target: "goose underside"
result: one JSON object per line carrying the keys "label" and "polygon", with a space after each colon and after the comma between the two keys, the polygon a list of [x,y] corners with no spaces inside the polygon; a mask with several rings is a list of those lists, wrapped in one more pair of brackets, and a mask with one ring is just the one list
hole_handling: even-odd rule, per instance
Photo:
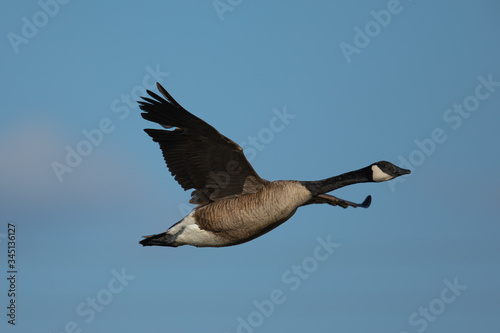
{"label": "goose underside", "polygon": [[[183,245],[190,245],[198,247],[226,247],[241,244],[252,240],[274,229],[286,221],[295,214],[296,208],[287,216],[267,225],[255,227],[260,224],[256,221],[246,224],[246,227],[224,229],[223,230],[213,226],[209,229],[203,228],[203,222],[201,227],[196,223],[194,223],[193,213],[187,216],[181,221],[174,225],[166,231],[161,233],[145,237],[140,243],[144,246],[160,246],[177,247]],[[247,226],[255,226],[250,228]]]}
{"label": "goose underside", "polygon": [[265,226],[258,229],[248,230],[243,230],[227,231],[219,233],[219,236],[226,240],[225,244],[220,246],[230,246],[237,245],[248,242],[265,234],[276,228],[285,222],[289,219],[296,213],[296,208],[287,216]]}

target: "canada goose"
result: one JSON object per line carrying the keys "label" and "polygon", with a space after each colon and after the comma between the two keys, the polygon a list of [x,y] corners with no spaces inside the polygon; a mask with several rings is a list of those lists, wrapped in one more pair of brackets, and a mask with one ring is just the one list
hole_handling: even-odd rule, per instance
{"label": "canada goose", "polygon": [[190,203],[198,205],[193,211],[166,231],[152,236],[146,236],[140,243],[145,246],[172,246],[191,245],[199,247],[219,247],[235,245],[249,241],[270,231],[289,219],[300,206],[324,203],[345,208],[349,206],[367,208],[371,202],[371,195],[360,204],[340,199],[326,193],[345,186],[358,183],[386,181],[411,172],[383,160],[361,169],[318,181],[298,181],[292,180],[268,181],[259,177],[245,157],[240,146],[220,133],[214,128],[179,105],[158,82],[157,87],[164,98],[148,90],[147,92],[152,98],[142,97],[144,101],[139,101],[142,118],[159,124],[166,129],[145,129],[146,133],[159,144],[169,171],[184,190],[194,189]]}

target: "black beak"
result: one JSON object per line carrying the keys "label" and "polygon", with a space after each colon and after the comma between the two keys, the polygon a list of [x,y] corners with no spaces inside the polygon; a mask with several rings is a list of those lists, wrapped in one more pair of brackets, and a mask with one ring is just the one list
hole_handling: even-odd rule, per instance
{"label": "black beak", "polygon": [[396,176],[399,176],[407,174],[411,174],[411,171],[410,170],[401,168],[396,166],[396,168],[395,172]]}

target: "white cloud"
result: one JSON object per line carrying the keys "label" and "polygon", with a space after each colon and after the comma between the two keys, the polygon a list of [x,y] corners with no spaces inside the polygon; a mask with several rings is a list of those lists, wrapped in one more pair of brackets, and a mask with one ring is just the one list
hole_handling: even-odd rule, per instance
{"label": "white cloud", "polygon": [[135,200],[129,195],[141,186],[135,171],[122,161],[122,157],[117,154],[110,154],[110,147],[104,143],[93,151],[72,173],[65,174],[64,181],[60,183],[54,172],[51,164],[55,159],[63,164],[66,153],[65,146],[75,144],[74,139],[66,137],[61,128],[49,123],[45,120],[35,120],[28,123],[18,123],[7,131],[0,134],[0,152],[2,159],[0,166],[1,179],[0,184],[4,197],[4,204],[21,204],[30,209],[43,205],[44,209],[59,208],[63,205],[103,204],[126,200]]}

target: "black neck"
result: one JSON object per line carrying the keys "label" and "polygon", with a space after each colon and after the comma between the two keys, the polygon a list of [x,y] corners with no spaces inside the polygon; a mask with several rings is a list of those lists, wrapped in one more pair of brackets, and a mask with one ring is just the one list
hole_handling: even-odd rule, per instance
{"label": "black neck", "polygon": [[370,166],[358,170],[345,173],[340,175],[325,179],[316,181],[303,181],[302,183],[311,193],[314,196],[332,191],[340,188],[346,186],[354,184],[373,181],[372,176],[372,172]]}

